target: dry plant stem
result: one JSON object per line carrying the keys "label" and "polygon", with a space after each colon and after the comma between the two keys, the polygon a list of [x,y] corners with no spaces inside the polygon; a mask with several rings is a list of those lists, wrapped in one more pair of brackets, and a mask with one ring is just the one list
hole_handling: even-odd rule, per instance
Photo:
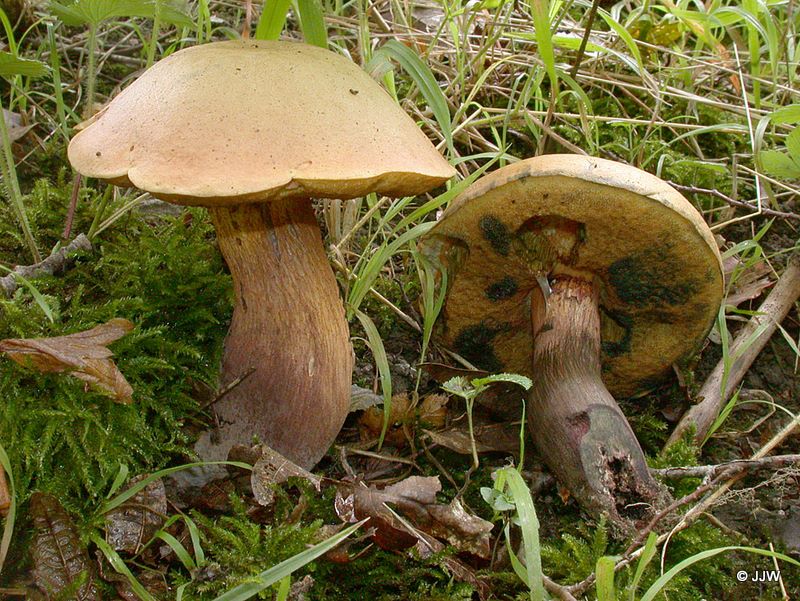
{"label": "dry plant stem", "polygon": [[731,469],[735,471],[752,471],[764,469],[772,470],[788,466],[796,463],[800,464],[800,454],[783,455],[764,457],[760,459],[737,460],[715,465],[696,466],[659,469],[651,469],[651,473],[657,477],[670,479],[690,477],[707,478],[715,478],[719,473]]}
{"label": "dry plant stem", "polygon": [[39,263],[27,266],[17,266],[11,274],[0,278],[0,292],[8,297],[12,296],[21,283],[15,273],[27,279],[38,277],[44,275],[54,275],[61,272],[71,264],[71,255],[79,250],[92,251],[91,241],[83,234],[79,234],[72,242],[53,253]]}
{"label": "dry plant stem", "polygon": [[310,468],[321,458],[337,435],[348,412],[353,361],[348,329],[336,282],[326,257],[319,229],[310,201],[276,201],[269,203],[210,208],[210,212],[216,229],[218,242],[233,277],[235,308],[225,345],[222,368],[222,387],[230,383],[252,368],[254,372],[217,402],[215,408],[221,423],[221,438],[228,447],[235,443],[249,444],[253,435],[302,467]]}
{"label": "dry plant stem", "polygon": [[[729,370],[723,391],[723,381],[725,377],[725,360],[719,362],[705,382],[697,395],[700,401],[685,413],[667,442],[668,446],[678,441],[691,427],[695,428],[694,440],[698,444],[702,444],[715,420],[743,378],[750,366],[800,295],[800,255],[793,255],[786,269],[758,311],[738,333],[730,348],[730,356],[736,357]],[[764,327],[759,336],[751,343],[750,338],[763,326]]]}
{"label": "dry plant stem", "polygon": [[532,322],[534,335],[533,372],[537,375],[531,390],[528,418],[534,441],[549,467],[581,505],[595,512],[606,513],[616,524],[644,517],[659,499],[660,489],[649,473],[642,450],[627,421],[601,379],[600,352],[600,324],[596,286],[589,281],[571,277],[559,277],[552,284],[552,292],[545,304],[541,298],[532,297]]}

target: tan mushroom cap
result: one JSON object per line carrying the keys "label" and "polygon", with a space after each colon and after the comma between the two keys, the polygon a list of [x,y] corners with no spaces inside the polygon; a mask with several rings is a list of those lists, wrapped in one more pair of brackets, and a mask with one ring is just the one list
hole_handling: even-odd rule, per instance
{"label": "tan mushroom cap", "polygon": [[320,48],[298,43],[270,41],[228,41],[187,48],[158,62],[121,93],[72,139],[68,151],[70,163],[83,175],[122,185],[133,185],[160,198],[183,204],[212,206],[305,197],[352,198],[372,192],[393,196],[413,195],[429,189],[453,176],[455,172],[410,118],[370,76],[346,58]]}
{"label": "tan mushroom cap", "polygon": [[444,342],[482,369],[531,375],[532,343],[529,293],[537,285],[529,234],[544,226],[574,228],[576,245],[546,271],[593,275],[600,289],[603,380],[614,396],[630,396],[646,391],[667,374],[673,363],[679,363],[698,349],[714,322],[724,292],[721,259],[713,236],[698,211],[679,193],[657,177],[636,168],[606,160],[575,155],[545,155],[516,163],[482,178],[455,199],[423,241],[422,249],[436,264],[446,267],[450,286],[441,319]]}

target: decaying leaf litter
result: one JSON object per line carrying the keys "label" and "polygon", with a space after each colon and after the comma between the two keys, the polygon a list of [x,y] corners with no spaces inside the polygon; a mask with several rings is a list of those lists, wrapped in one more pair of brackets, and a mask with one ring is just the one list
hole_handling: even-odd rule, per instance
{"label": "decaying leaf litter", "polygon": [[[783,137],[793,126],[791,74],[780,70],[780,46],[772,43],[778,30],[795,31],[791,19],[779,12],[775,16],[748,5],[765,31],[747,29],[747,19],[735,20],[736,10],[723,11],[725,26],[703,25],[697,15],[665,3],[661,9],[678,10],[674,15],[633,10],[628,7],[600,7],[582,58],[578,61],[577,43],[585,32],[590,13],[583,7],[567,7],[534,2],[530,6],[490,5],[446,12],[437,7],[416,5],[405,10],[391,4],[362,7],[326,7],[328,34],[338,48],[347,48],[355,60],[380,72],[388,59],[397,60],[394,78],[401,105],[422,123],[422,128],[450,159],[463,158],[458,164],[462,176],[475,171],[500,153],[500,163],[530,156],[554,144],[571,152],[583,152],[643,167],[676,184],[703,212],[729,259],[739,257],[730,282],[740,293],[729,297],[734,305],[745,311],[759,308],[764,275],[772,282],[784,271],[784,259],[791,254],[796,243],[795,183],[785,161],[765,151],[773,151],[791,158],[793,139]],[[409,244],[422,232],[418,230],[402,239],[402,245],[391,245],[413,227],[430,220],[446,198],[414,213],[425,199],[416,204],[405,201],[348,201],[321,205],[325,223],[340,225],[328,232],[332,261],[341,277],[348,314],[367,316],[350,322],[357,348],[356,382],[387,396],[387,373],[392,374],[392,386],[398,403],[412,408],[392,412],[388,420],[396,434],[379,450],[375,445],[375,431],[350,419],[338,441],[346,447],[340,452],[334,451],[319,472],[337,482],[316,492],[316,486],[274,490],[279,500],[299,499],[293,510],[255,510],[250,512],[254,525],[289,526],[320,518],[333,525],[342,519],[332,513],[334,492],[346,495],[348,478],[369,490],[372,497],[392,497],[391,486],[410,487],[408,478],[438,475],[445,488],[444,505],[457,494],[469,511],[489,520],[498,516],[496,500],[492,511],[478,492],[481,485],[490,488],[489,471],[506,463],[508,445],[486,443],[489,448],[502,448],[501,454],[481,455],[482,471],[472,476],[471,488],[461,488],[469,460],[448,455],[427,432],[438,433],[441,413],[434,419],[423,408],[428,394],[438,392],[435,383],[419,375],[416,367],[420,359],[420,332],[427,332],[426,267]],[[708,523],[715,534],[693,547],[677,535],[664,545],[666,566],[675,565],[679,560],[710,548],[710,541],[745,543],[767,548],[771,541],[780,550],[779,533],[791,530],[797,475],[791,463],[766,478],[777,494],[764,494],[763,475],[744,483],[738,496],[721,495],[732,476],[741,477],[742,471],[717,473],[692,494],[692,481],[677,481],[673,491],[679,507],[693,507],[686,513],[665,514],[631,538],[624,538],[592,551],[596,554],[621,555],[616,566],[636,565],[649,529],[661,534],[659,542],[664,542],[673,524],[676,531],[693,522],[684,539],[692,542],[692,529],[705,528],[701,511],[716,507]],[[651,460],[651,466],[673,467],[681,463],[716,463],[753,457],[757,463],[772,453],[791,453],[796,448],[796,435],[786,411],[796,413],[797,385],[792,373],[796,357],[791,341],[798,340],[789,297],[789,318],[783,321],[781,333],[765,341],[766,347],[745,377],[745,389],[739,391],[739,404],[725,408],[726,421],[718,424],[700,459],[681,445]],[[435,546],[428,540],[425,553],[412,554],[405,565],[430,568],[405,582],[385,577],[366,580],[349,593],[327,589],[325,579],[318,577],[307,593],[318,598],[359,598],[357,591],[372,587],[376,598],[430,598],[434,593],[445,598],[460,598],[472,591],[484,598],[511,598],[522,589],[503,584],[489,575],[512,571],[499,527],[493,531],[493,560],[491,572],[476,574],[487,567],[473,558],[466,564],[448,552],[436,563],[419,563]],[[49,332],[29,288],[23,284],[4,307],[8,314],[4,338],[31,339],[82,332],[116,317],[130,318],[139,328],[134,311],[106,314],[84,310],[82,321],[68,322],[75,312],[74,292],[94,261],[102,263],[105,250],[79,257],[77,264],[58,280],[33,279],[35,286],[45,291],[44,301],[61,308],[62,328]],[[729,327],[735,335],[738,321],[750,318],[750,314],[729,312],[716,328],[711,342],[700,355],[699,365],[680,368],[680,385],[662,388],[642,401],[624,404],[647,453],[655,457],[670,428],[661,416],[663,398],[681,414],[712,367],[725,352]],[[213,583],[246,576],[232,567],[204,561],[203,543],[210,545],[214,535],[220,535],[207,520],[197,531],[198,546],[192,540],[190,521],[180,520],[171,524],[173,538],[183,547],[166,543],[165,560],[155,563],[161,582],[213,590]],[[581,519],[567,491],[559,490],[562,500],[556,500],[554,484],[546,484],[533,498],[540,513],[545,573],[562,575],[567,568],[563,563],[569,539],[578,540],[591,528],[603,529],[590,519]],[[100,47],[110,52],[99,70],[98,91],[102,99],[115,96],[115,87],[144,63],[142,48],[148,41],[145,34],[137,50],[133,35],[127,37],[113,20],[96,30]],[[109,209],[105,218],[126,205],[137,206],[137,197],[115,193],[114,198],[104,202],[102,196],[85,189],[76,216],[78,226],[83,218],[85,231],[102,231],[94,241],[113,249],[120,226],[134,224],[135,229],[163,227],[163,221],[124,210],[120,220],[98,226],[92,223],[100,205]],[[59,113],[55,105],[49,113],[44,106],[33,104],[25,116],[29,123],[40,123],[15,145],[24,189],[31,187],[24,177],[53,176],[38,163],[39,151],[56,141],[60,125],[46,116]],[[62,28],[56,33],[66,97],[73,108],[79,108],[77,66],[84,58],[79,51],[82,33]],[[695,590],[714,596],[741,594],[742,587],[734,581],[735,568],[731,564],[713,573],[720,581],[699,570],[683,584],[689,599]],[[246,15],[246,3],[212,3],[208,14],[214,18],[206,20],[202,1],[196,9],[197,37],[205,40],[205,28],[226,25],[238,31]],[[40,192],[29,203],[53,203],[53,217],[38,216],[39,244],[54,243],[63,224],[67,202],[54,203],[53,195],[69,201],[70,188],[64,181],[63,192]],[[551,593],[562,598],[599,595],[607,583],[592,589],[594,565],[590,561],[580,575],[544,580]],[[12,433],[2,440],[13,461],[8,467],[26,487],[16,493],[25,511],[25,499],[36,489],[36,463],[20,462],[20,450],[6,441],[20,439]],[[126,598],[143,598],[144,593],[174,595],[152,581],[153,572],[132,565],[139,589],[121,575],[128,592],[118,592]],[[370,547],[370,536],[364,535],[337,557],[350,563],[358,574],[359,562],[375,562],[380,555]],[[79,524],[92,525],[88,518],[101,509],[96,491],[93,496],[65,498]],[[83,486],[123,495],[116,477],[124,472],[108,465],[100,476],[83,476]],[[442,92],[441,96],[423,79],[413,80],[415,65],[402,45],[423,56]],[[445,432],[463,431],[464,408],[456,397],[445,403]],[[120,370],[125,374],[134,372],[136,344],[142,345],[143,332],[135,330],[120,354]],[[201,402],[214,402],[212,369],[206,371],[207,381],[192,381],[193,394]],[[490,392],[475,404],[476,424],[497,417]],[[229,494],[250,496],[246,481],[238,487],[221,485],[224,512],[236,512]],[[402,517],[401,502],[394,496],[400,517],[390,520],[405,529],[403,536],[420,537],[413,515]],[[127,461],[138,474],[167,465],[167,457],[150,463],[140,455]],[[456,361],[434,339],[427,344],[429,359],[451,363]],[[737,509],[737,504],[749,514],[756,512],[770,528],[765,532],[755,532]],[[531,27],[531,14],[540,24],[543,17],[557,24],[550,39]],[[751,594],[791,594],[791,579]],[[22,246],[3,246],[8,268],[18,264]],[[22,310],[36,315],[36,327],[12,325]],[[358,324],[374,323],[373,337],[366,331],[370,351],[359,340]],[[201,213],[184,213],[182,226],[191,230],[204,218]],[[436,585],[436,572],[453,575],[462,585]],[[288,19],[288,37],[301,38],[293,12]],[[567,66],[578,85],[570,87],[565,70],[551,69],[551,55],[560,67]],[[99,572],[110,591],[114,570],[106,564]],[[135,400],[138,388],[149,394],[146,377],[132,380]],[[537,458],[527,457],[524,464],[525,474],[536,479],[528,469],[539,469]],[[633,568],[628,568],[616,581],[618,587],[629,586]],[[731,373],[737,357],[719,359],[722,371]],[[88,417],[96,420],[97,397],[90,397]],[[100,301],[79,291],[77,303],[91,304]],[[767,49],[770,64],[749,60]],[[381,37],[389,33],[403,44],[381,44]],[[316,499],[326,499],[327,510],[309,509]],[[170,451],[172,464],[181,463],[179,445]],[[519,426],[522,415],[506,416],[506,424]],[[319,32],[303,31],[306,41],[319,40]],[[166,42],[174,32],[162,24],[162,41]],[[170,340],[170,321],[163,325],[160,335]],[[78,382],[70,392],[78,397],[86,391]],[[363,41],[372,38],[377,48],[386,47],[369,61],[376,48]],[[373,354],[383,379],[374,379]],[[784,575],[792,573],[790,563],[780,560]],[[12,555],[14,566],[24,565],[25,559]],[[85,547],[79,542],[72,551],[79,556]],[[116,59],[124,75],[110,69]],[[258,23],[259,7],[254,5],[253,23]],[[90,549],[105,549],[95,539]],[[681,72],[692,72],[692,81],[688,82]],[[46,411],[35,419],[53,419]],[[279,562],[272,558],[261,570]],[[211,357],[219,352],[219,345],[208,353]],[[228,523],[231,531],[244,525]],[[224,317],[217,329],[224,334]],[[28,98],[23,94],[16,96],[18,103]],[[582,581],[566,588],[572,578]],[[48,482],[39,482],[39,488],[48,489]],[[308,546],[322,539],[308,538]],[[28,370],[26,384],[35,376]],[[178,551],[188,549],[188,560]],[[4,226],[13,232],[13,220]],[[383,344],[378,349],[374,333]],[[14,428],[26,423],[14,420]],[[389,583],[384,590],[376,582]],[[623,28],[613,26],[616,22],[625,23]],[[471,441],[463,450],[472,451]],[[19,538],[18,521],[14,542]],[[516,549],[512,530],[511,547]],[[563,564],[552,563],[557,556]],[[149,402],[144,393],[143,407]],[[114,555],[104,552],[108,561]]]}

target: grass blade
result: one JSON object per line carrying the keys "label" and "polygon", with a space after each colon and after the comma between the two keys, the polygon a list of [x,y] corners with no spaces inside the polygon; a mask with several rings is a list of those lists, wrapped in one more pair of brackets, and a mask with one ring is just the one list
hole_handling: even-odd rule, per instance
{"label": "grass blade", "polygon": [[703,560],[727,551],[743,551],[760,555],[777,558],[800,567],[800,562],[799,562],[783,554],[775,552],[751,547],[735,546],[730,546],[712,549],[698,553],[680,562],[658,578],[642,597],[640,601],[653,601],[661,591],[678,573],[696,563]]}
{"label": "grass blade", "polygon": [[277,40],[284,28],[289,8],[291,4],[291,0],[265,0],[262,12],[255,31],[254,38],[262,40]]}
{"label": "grass blade", "polygon": [[383,413],[384,415],[383,423],[378,446],[381,447],[388,427],[391,412],[392,396],[392,390],[391,373],[387,355],[380,335],[374,323],[369,316],[360,311],[356,311],[356,315],[365,331],[368,339],[369,345],[379,371],[384,401]]}
{"label": "grass blade", "polygon": [[320,0],[296,0],[296,7],[305,41],[309,44],[315,45],[324,48],[328,48],[328,42],[327,29]]}
{"label": "grass blade", "polygon": [[379,62],[388,58],[394,59],[410,76],[419,89],[433,113],[448,147],[450,154],[454,156],[451,118],[448,103],[431,70],[416,53],[406,46],[395,40],[390,40],[375,52],[373,58],[367,66],[367,71],[370,71],[370,67],[375,61]]}

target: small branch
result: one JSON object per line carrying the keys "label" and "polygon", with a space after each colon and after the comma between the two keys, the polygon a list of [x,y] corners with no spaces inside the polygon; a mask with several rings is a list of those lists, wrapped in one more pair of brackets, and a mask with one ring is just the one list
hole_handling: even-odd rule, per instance
{"label": "small branch", "polygon": [[717,190],[678,184],[669,180],[669,185],[681,192],[696,194],[703,194],[711,196],[720,200],[731,206],[750,209],[754,214],[759,214],[793,220],[800,220],[800,215],[795,213],[779,211],[767,208],[762,206],[760,211],[750,203],[732,198]]}
{"label": "small branch", "polygon": [[15,273],[27,279],[35,278],[44,275],[54,275],[64,271],[73,263],[71,255],[79,250],[92,251],[92,244],[84,234],[79,234],[72,242],[51,254],[41,262],[27,266],[18,266],[7,276],[0,278],[0,291],[7,297],[12,296],[19,286],[20,282]]}
{"label": "small branch", "polygon": [[571,594],[567,587],[558,584],[546,576],[543,576],[543,581],[545,589],[550,593],[563,601],[577,601],[576,597]]}
{"label": "small branch", "polygon": [[701,388],[697,396],[701,400],[689,409],[683,416],[667,442],[667,447],[678,441],[691,427],[695,428],[694,439],[698,444],[702,444],[720,412],[743,378],[757,356],[800,295],[800,255],[795,254],[790,260],[788,266],[756,313],[738,333],[730,347],[729,356],[734,359],[727,373],[724,358],[719,362]]}
{"label": "small branch", "polygon": [[650,469],[653,475],[661,478],[674,479],[687,477],[714,478],[723,471],[731,469],[737,472],[742,471],[780,468],[800,462],[800,454],[769,456],[758,459],[736,460],[715,465],[680,467],[661,469]]}

